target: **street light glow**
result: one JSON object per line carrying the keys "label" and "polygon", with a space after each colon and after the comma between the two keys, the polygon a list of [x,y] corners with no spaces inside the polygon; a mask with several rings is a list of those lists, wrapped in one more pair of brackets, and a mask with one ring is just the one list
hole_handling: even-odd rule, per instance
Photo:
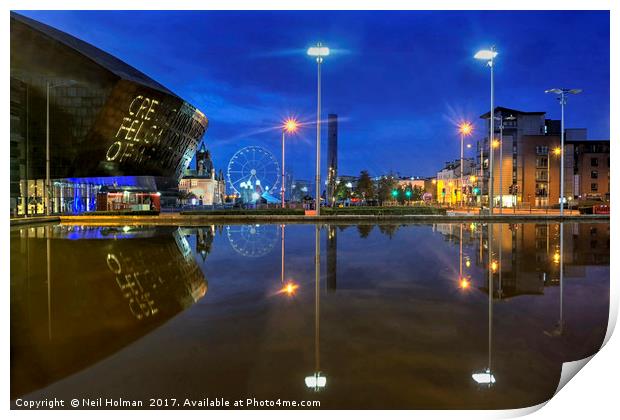
{"label": "street light glow", "polygon": [[559,156],[561,153],[561,148],[559,147],[555,147],[553,151],[554,155]]}
{"label": "street light glow", "polygon": [[329,48],[324,46],[323,45],[322,47],[320,43],[313,47],[308,48],[307,53],[307,55],[319,58],[329,56],[330,52]]}
{"label": "street light glow", "polygon": [[466,135],[466,136],[471,134],[473,130],[473,125],[469,122],[464,122],[459,125],[459,132],[464,135]]}
{"label": "street light glow", "polygon": [[474,56],[475,59],[484,60],[492,60],[497,56],[498,52],[493,50],[479,50]]}
{"label": "street light glow", "polygon": [[493,148],[498,148],[500,144],[499,140],[495,139],[494,139],[492,143]]}
{"label": "street light glow", "polygon": [[292,118],[289,118],[284,122],[283,127],[286,132],[290,134],[293,133],[297,132],[299,125],[298,121]]}

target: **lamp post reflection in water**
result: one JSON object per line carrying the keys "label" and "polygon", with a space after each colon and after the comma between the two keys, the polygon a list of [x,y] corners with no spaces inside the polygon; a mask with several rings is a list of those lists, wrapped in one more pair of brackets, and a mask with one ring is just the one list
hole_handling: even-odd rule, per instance
{"label": "lamp post reflection in water", "polygon": [[46,254],[47,294],[48,325],[48,335],[50,342],[52,339],[52,333],[51,310],[51,241],[51,228],[48,224],[46,227]]}
{"label": "lamp post reflection in water", "polygon": [[491,387],[496,381],[492,371],[492,327],[493,305],[493,274],[494,270],[492,269],[493,259],[493,238],[492,225],[490,222],[488,225],[488,300],[488,361],[487,368],[481,372],[476,372],[472,374],[473,380],[479,384]]}
{"label": "lamp post reflection in water", "polygon": [[319,316],[320,312],[320,228],[318,224],[315,227],[315,343],[315,347],[314,351],[315,355],[315,369],[312,375],[305,377],[305,386],[317,392],[326,386],[326,376],[323,375],[320,370],[320,350],[319,346],[320,338],[320,320]]}
{"label": "lamp post reflection in water", "polygon": [[[461,222],[460,226],[459,245],[459,287],[463,290],[467,290],[470,286],[470,282],[468,278],[463,278],[463,225]],[[469,264],[466,265],[469,266]]]}
{"label": "lamp post reflection in water", "polygon": [[299,286],[292,281],[285,282],[285,225],[283,224],[279,226],[281,226],[281,279],[280,277],[282,287],[278,292],[279,294],[283,294],[291,297],[295,295]]}
{"label": "lamp post reflection in water", "polygon": [[554,263],[559,263],[559,270],[560,300],[559,319],[556,328],[551,331],[544,331],[546,335],[553,337],[562,336],[564,332],[563,305],[563,259],[564,237],[563,233],[564,229],[563,222],[559,223],[560,237],[560,244],[559,255],[554,253]]}

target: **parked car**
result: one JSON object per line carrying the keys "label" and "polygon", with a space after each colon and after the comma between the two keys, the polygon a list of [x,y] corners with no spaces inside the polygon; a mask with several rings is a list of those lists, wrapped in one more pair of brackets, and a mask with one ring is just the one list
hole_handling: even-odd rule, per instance
{"label": "parked car", "polygon": [[601,205],[597,205],[593,206],[593,214],[597,214],[608,215],[610,214],[610,209],[609,205],[605,204],[599,204]]}

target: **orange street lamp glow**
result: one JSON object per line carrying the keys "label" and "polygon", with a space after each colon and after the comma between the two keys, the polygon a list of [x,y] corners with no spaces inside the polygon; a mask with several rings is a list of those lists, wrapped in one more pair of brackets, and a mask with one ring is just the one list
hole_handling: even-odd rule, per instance
{"label": "orange street lamp glow", "polygon": [[476,176],[472,175],[471,177],[470,175],[470,182],[476,182],[477,179]]}
{"label": "orange street lamp glow", "polygon": [[553,151],[554,155],[559,156],[561,153],[561,148],[559,147],[555,147]]}
{"label": "orange street lamp glow", "polygon": [[560,260],[560,254],[557,252],[556,252],[553,257],[553,260],[555,264],[559,264]]}
{"label": "orange street lamp glow", "polygon": [[471,284],[470,284],[469,280],[465,279],[466,278],[461,278],[460,282],[459,283],[459,287],[463,290],[465,290],[469,288]]}
{"label": "orange street lamp glow", "polygon": [[288,133],[294,133],[298,130],[299,126],[299,124],[295,119],[291,118],[289,118],[284,122],[283,126],[284,130]]}
{"label": "orange street lamp glow", "polygon": [[491,265],[491,268],[493,272],[497,271],[498,265],[496,261],[493,261]]}
{"label": "orange street lamp glow", "polygon": [[459,132],[463,135],[467,136],[471,134],[473,130],[473,126],[471,123],[467,122],[464,122],[459,125]]}
{"label": "orange street lamp glow", "polygon": [[299,285],[289,281],[279,290],[279,293],[285,294],[289,296],[293,296],[296,292],[299,287]]}
{"label": "orange street lamp glow", "polygon": [[500,142],[498,141],[500,140],[494,139],[492,143],[493,148],[495,148],[499,147]]}

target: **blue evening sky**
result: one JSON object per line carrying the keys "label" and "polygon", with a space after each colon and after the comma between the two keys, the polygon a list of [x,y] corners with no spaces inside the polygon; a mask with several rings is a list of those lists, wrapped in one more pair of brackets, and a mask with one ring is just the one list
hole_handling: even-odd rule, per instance
{"label": "blue evening sky", "polygon": [[[402,175],[428,176],[434,174],[448,160],[459,158],[460,145],[455,125],[460,119],[472,119],[477,127],[471,142],[484,135],[482,121],[478,117],[489,109],[489,70],[472,57],[477,50],[494,44],[499,52],[495,75],[497,105],[528,111],[547,111],[548,118],[559,118],[561,108],[553,97],[544,94],[545,89],[556,87],[583,88],[583,94],[570,98],[566,113],[567,127],[587,127],[590,139],[609,139],[610,46],[609,13],[605,11],[413,11],[409,12],[345,11],[251,11],[247,12],[191,11],[29,11],[19,12],[70,33],[114,55],[146,73],[206,113],[211,125],[204,138],[218,169],[224,169],[235,151],[250,144],[268,147],[280,161],[280,121],[291,114],[310,124],[288,142],[287,164],[297,178],[311,179],[314,168],[316,128],[311,124],[316,114],[316,64],[304,54],[307,47],[319,40],[334,50],[323,66],[323,119],[331,112],[339,115],[339,173],[353,175],[366,168],[373,176],[397,170]],[[323,168],[326,160],[326,123],[323,132]]]}

